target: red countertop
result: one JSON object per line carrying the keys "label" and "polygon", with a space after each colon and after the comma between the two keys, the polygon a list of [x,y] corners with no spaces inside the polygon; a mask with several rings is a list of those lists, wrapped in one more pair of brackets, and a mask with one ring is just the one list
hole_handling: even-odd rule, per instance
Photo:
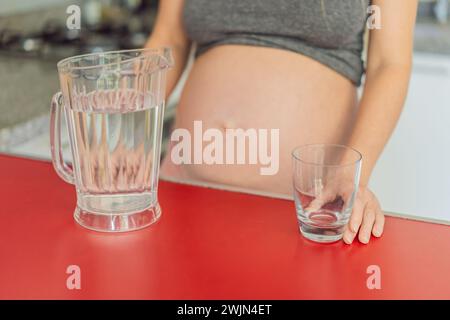
{"label": "red countertop", "polygon": [[[55,173],[50,163],[0,155],[0,299],[394,299],[419,298],[450,299],[450,226],[387,217],[384,237],[373,239],[369,245],[355,244],[348,246],[341,242],[327,245],[316,244],[301,237],[298,230],[293,202],[289,201],[160,181],[159,197],[163,213],[159,222],[140,231],[118,234],[107,234],[90,231],[77,225],[72,216],[76,200],[74,187],[62,181]],[[69,290],[66,286],[68,265],[78,265],[81,270],[81,290]],[[369,276],[366,271],[369,265],[378,265],[381,271],[381,289],[368,290],[366,281]]]}

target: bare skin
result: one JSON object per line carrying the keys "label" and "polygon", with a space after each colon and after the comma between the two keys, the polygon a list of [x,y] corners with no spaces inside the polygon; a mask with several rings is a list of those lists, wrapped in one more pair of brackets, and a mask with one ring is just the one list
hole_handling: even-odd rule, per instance
{"label": "bare skin", "polygon": [[[356,100],[356,89],[350,81],[320,63],[299,54],[276,49],[245,46],[220,46],[210,50],[196,60],[185,87],[178,107],[175,127],[192,129],[194,120],[202,120],[204,128],[213,127],[223,130],[227,128],[280,128],[280,170],[276,176],[262,176],[258,174],[258,165],[192,165],[176,166],[167,158],[163,164],[163,173],[182,178],[197,179],[280,193],[291,193],[291,158],[290,153],[295,146],[308,143],[342,143],[350,145],[362,153],[364,161],[361,183],[349,223],[344,234],[343,241],[349,244],[358,236],[359,242],[368,243],[371,235],[381,236],[384,226],[384,217],[377,199],[367,186],[373,168],[396,124],[404,103],[410,74],[413,30],[417,7],[417,0],[374,0],[372,4],[380,6],[382,14],[382,29],[370,31],[367,73],[363,96],[359,104]],[[186,62],[190,44],[181,21],[183,1],[161,1],[155,28],[146,47],[169,46],[173,48],[176,67],[168,76],[168,92],[176,85]]]}
{"label": "bare skin", "polygon": [[[187,82],[177,110],[175,128],[186,128],[192,131],[194,120],[202,120],[204,128],[217,128],[221,130],[240,128],[244,129],[255,128],[280,129],[280,168],[278,174],[270,176],[259,175],[259,165],[175,165],[168,156],[163,163],[163,175],[180,175],[185,178],[237,186],[258,190],[280,193],[291,194],[291,152],[297,145],[315,142],[344,143],[353,124],[356,105],[356,89],[349,81],[330,69],[309,58],[294,53],[276,49],[247,46],[220,46],[210,50],[198,58],[194,65]],[[276,70],[268,74],[267,68],[261,68],[261,65],[276,65]],[[320,94],[311,95],[315,91]],[[247,81],[250,76],[253,80]]]}

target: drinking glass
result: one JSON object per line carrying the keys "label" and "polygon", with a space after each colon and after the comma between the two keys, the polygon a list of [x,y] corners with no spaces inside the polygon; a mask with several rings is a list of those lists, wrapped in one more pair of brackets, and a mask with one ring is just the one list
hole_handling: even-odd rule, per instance
{"label": "drinking glass", "polygon": [[362,159],[361,154],[356,150],[343,145],[329,144],[314,144],[297,147],[292,153],[294,197],[300,232],[306,238],[313,241],[323,243],[339,241],[342,237],[345,225],[348,223],[358,188]]}
{"label": "drinking glass", "polygon": [[[59,176],[68,183],[76,184],[77,202],[74,217],[79,224],[87,228],[100,231],[129,231],[139,229],[149,225],[159,219],[161,212],[157,196],[160,153],[164,108],[166,70],[173,65],[170,49],[144,49],[94,53],[67,58],[57,64],[60,81],[61,91],[54,95],[51,107],[51,146],[53,165]],[[67,124],[72,157],[72,168],[64,162],[61,150],[61,117],[63,113]]]}

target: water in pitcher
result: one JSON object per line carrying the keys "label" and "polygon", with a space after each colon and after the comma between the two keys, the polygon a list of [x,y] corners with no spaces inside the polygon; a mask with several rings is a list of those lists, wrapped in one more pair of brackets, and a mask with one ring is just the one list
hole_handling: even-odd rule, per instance
{"label": "water in pitcher", "polygon": [[71,136],[73,160],[78,197],[78,206],[84,210],[100,214],[129,214],[145,210],[156,203],[157,174],[159,162],[157,157],[159,157],[162,107],[154,104],[150,95],[139,94],[132,90],[113,90],[109,91],[96,91],[74,100],[80,102],[74,104],[74,108],[66,108],[66,118]]}

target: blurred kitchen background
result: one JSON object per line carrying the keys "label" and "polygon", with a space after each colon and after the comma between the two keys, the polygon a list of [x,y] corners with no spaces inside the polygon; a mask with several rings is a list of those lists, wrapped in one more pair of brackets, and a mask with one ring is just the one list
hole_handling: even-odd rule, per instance
{"label": "blurred kitchen background", "polygon": [[[59,90],[56,64],[60,59],[82,53],[142,47],[151,31],[158,4],[158,0],[0,0],[0,152],[41,159],[50,159],[49,136],[49,107],[52,94]],[[450,136],[450,0],[420,0],[415,36],[414,67],[405,109],[398,126],[375,170],[371,185],[386,211],[433,219],[450,221]],[[171,124],[184,79],[182,80],[168,101],[165,117],[165,141]],[[66,10],[69,5],[78,5],[81,9],[81,30],[67,30],[66,20],[69,15]],[[68,141],[63,139],[65,158],[70,160]]]}

